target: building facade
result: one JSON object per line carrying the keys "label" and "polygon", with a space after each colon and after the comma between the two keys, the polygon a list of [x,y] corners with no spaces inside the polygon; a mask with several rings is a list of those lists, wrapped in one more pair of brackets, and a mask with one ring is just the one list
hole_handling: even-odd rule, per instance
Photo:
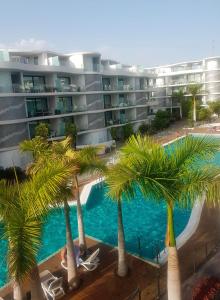
{"label": "building facade", "polygon": [[204,102],[217,99],[220,92],[220,58],[210,58],[199,61],[154,68],[144,68],[127,65],[122,65],[115,61],[102,59],[100,53],[74,53],[66,55],[50,52],[23,52],[1,50],[0,55],[0,166],[7,167],[13,165],[24,166],[29,158],[19,153],[18,146],[21,141],[35,136],[35,127],[41,122],[48,123],[50,130],[50,139],[58,140],[64,138],[66,123],[74,123],[77,128],[77,146],[81,147],[91,144],[97,145],[101,144],[112,145],[111,128],[115,127],[119,129],[129,123],[136,129],[144,122],[149,123],[158,109],[167,110],[180,110],[179,104],[174,102],[171,97],[172,93],[180,88],[184,89],[193,82],[199,82],[204,85],[204,89],[207,93],[201,96]]}

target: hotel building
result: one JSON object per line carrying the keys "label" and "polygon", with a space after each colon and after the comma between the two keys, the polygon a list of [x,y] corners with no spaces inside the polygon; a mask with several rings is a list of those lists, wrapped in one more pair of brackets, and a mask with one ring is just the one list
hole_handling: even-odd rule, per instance
{"label": "hotel building", "polygon": [[13,164],[21,167],[26,164],[28,157],[19,153],[18,146],[22,140],[34,137],[36,126],[41,122],[48,123],[50,130],[50,139],[58,140],[63,138],[65,134],[65,127],[67,123],[74,123],[77,128],[77,147],[82,147],[89,144],[110,146],[113,141],[110,128],[117,127],[119,132],[126,124],[131,123],[135,131],[143,122],[147,123],[152,120],[157,110],[169,110],[176,113],[181,113],[180,105],[173,100],[171,96],[173,92],[181,88],[186,89],[187,85],[193,82],[198,82],[204,85],[205,93],[201,95],[204,102],[218,99],[220,91],[220,58],[208,58],[203,60],[151,68],[144,68],[137,66],[123,65],[115,61],[102,59],[99,53],[88,52],[67,54],[60,54],[53,52],[38,52],[14,51],[0,50],[0,166],[7,167]]}

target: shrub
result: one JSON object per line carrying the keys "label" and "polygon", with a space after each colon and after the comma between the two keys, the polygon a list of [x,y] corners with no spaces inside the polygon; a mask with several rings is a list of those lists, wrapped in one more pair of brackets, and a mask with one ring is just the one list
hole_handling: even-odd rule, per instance
{"label": "shrub", "polygon": [[192,300],[212,300],[217,299],[216,297],[220,290],[220,281],[218,278],[212,277],[206,277],[208,278],[204,278],[198,282],[193,290]]}
{"label": "shrub", "polygon": [[66,136],[70,136],[72,139],[74,148],[76,146],[77,130],[76,126],[75,124],[71,122],[67,122],[65,125],[65,134]]}
{"label": "shrub", "polygon": [[119,139],[118,132],[118,128],[116,127],[112,127],[110,130],[111,136],[113,140],[118,140]]}
{"label": "shrub", "polygon": [[220,112],[220,100],[217,100],[215,101],[207,103],[209,104],[209,107],[213,113],[217,114],[219,118]]}
{"label": "shrub", "polygon": [[126,140],[135,132],[133,132],[133,128],[132,124],[129,123],[124,126],[123,127],[123,139]]}
{"label": "shrub", "polygon": [[154,131],[151,125],[146,123],[143,123],[139,126],[138,131],[141,133],[139,134],[146,135],[144,134],[148,135],[152,135],[154,132]]}
{"label": "shrub", "polygon": [[17,167],[11,167],[3,169],[4,168],[0,168],[0,180],[3,179],[4,179],[8,182],[13,182],[16,180],[15,171],[17,176],[19,182],[20,182],[24,181],[27,177],[27,176],[23,170],[19,167],[15,166]]}
{"label": "shrub", "polygon": [[212,113],[210,109],[208,108],[203,107],[202,109],[201,107],[198,113],[198,119],[201,121],[209,121],[211,119]]}
{"label": "shrub", "polygon": [[158,110],[152,123],[152,125],[155,130],[159,130],[169,127],[171,121],[170,112],[166,111]]}
{"label": "shrub", "polygon": [[49,125],[46,123],[45,123],[42,122],[38,124],[35,128],[35,136],[39,136],[43,138],[48,138],[49,134]]}

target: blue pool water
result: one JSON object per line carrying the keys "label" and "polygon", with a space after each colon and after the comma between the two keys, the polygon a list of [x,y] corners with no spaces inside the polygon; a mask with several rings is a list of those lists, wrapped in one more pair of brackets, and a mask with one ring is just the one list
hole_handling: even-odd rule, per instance
{"label": "blue pool water", "polygon": [[[122,205],[123,209],[123,220],[125,232],[126,244],[126,249],[130,252],[139,254],[146,258],[155,258],[156,249],[164,249],[164,240],[166,229],[166,209],[165,202],[157,203],[144,199],[139,191],[134,199],[129,201],[125,200]],[[87,234],[101,240],[105,243],[112,245],[117,245],[117,205],[109,198],[105,196],[106,186],[102,184],[93,187],[86,205],[83,208],[85,228]],[[43,234],[42,238],[43,244],[38,256],[38,261],[43,260],[63,246],[65,243],[65,226],[63,208],[52,209],[44,226]],[[175,231],[177,237],[184,229],[190,217],[190,209],[183,209],[176,206],[174,211]],[[6,241],[0,239],[0,286],[4,285],[7,281],[6,253],[7,247]],[[74,206],[71,209],[71,224],[74,237],[77,237],[77,227],[76,210]],[[220,152],[213,158],[216,164],[220,165]],[[0,237],[2,229],[0,226]],[[139,241],[141,250],[138,247]]]}

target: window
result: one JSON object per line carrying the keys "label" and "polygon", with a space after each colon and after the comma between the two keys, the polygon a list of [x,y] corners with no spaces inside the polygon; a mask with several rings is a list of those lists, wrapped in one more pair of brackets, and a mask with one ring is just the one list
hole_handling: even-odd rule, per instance
{"label": "window", "polygon": [[70,78],[68,77],[58,77],[58,79],[59,83],[63,86],[67,86],[70,85]]}
{"label": "window", "polygon": [[56,109],[55,113],[57,114],[61,113],[65,113],[72,112],[73,111],[72,98],[73,97],[59,97],[58,96],[56,105]]}
{"label": "window", "polygon": [[47,115],[48,115],[48,106],[47,99],[45,98],[27,98],[27,107],[28,117],[42,116]]}
{"label": "window", "polygon": [[25,91],[30,92],[40,92],[45,91],[45,78],[42,76],[34,76],[24,75],[23,79],[24,81],[24,87]]}
{"label": "window", "polygon": [[111,108],[112,107],[111,102],[111,95],[104,95],[104,107],[107,108]]}

